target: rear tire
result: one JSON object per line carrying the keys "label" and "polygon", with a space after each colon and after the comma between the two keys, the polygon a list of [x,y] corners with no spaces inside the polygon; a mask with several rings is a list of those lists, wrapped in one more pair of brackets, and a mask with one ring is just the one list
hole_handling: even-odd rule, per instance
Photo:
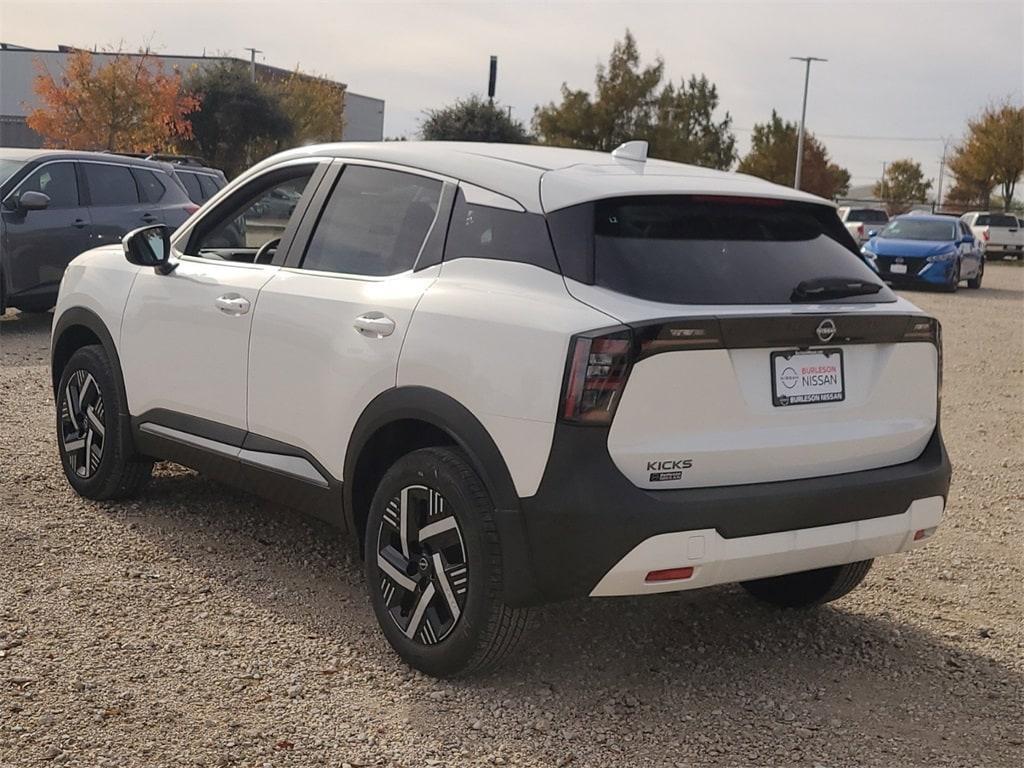
{"label": "rear tire", "polygon": [[527,625],[528,611],[504,605],[501,549],[493,517],[494,506],[480,478],[459,449],[436,446],[415,451],[399,459],[385,474],[372,501],[365,534],[365,569],[372,607],[386,639],[407,664],[434,677],[450,677],[483,671],[496,665],[515,648]]}
{"label": "rear tire", "polygon": [[980,289],[984,273],[984,261],[979,267],[978,274],[974,278],[968,279],[967,284],[968,288],[973,289]]}
{"label": "rear tire", "polygon": [[109,500],[134,496],[150,478],[153,461],[135,454],[130,430],[126,399],[119,371],[114,368],[101,345],[89,345],[79,349],[71,356],[62,372],[56,396],[56,420],[58,449],[65,474],[70,484],[79,495],[96,500]]}
{"label": "rear tire", "polygon": [[742,586],[754,597],[764,602],[784,608],[803,608],[827,603],[846,595],[861,583],[873,564],[873,559],[859,562],[750,581],[742,582]]}

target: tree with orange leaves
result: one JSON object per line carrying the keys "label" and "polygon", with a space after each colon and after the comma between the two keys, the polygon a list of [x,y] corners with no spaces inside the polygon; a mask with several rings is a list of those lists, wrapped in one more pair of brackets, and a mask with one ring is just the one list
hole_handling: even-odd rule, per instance
{"label": "tree with orange leaves", "polygon": [[151,152],[171,150],[178,140],[191,138],[192,128],[186,116],[199,107],[199,98],[184,91],[180,74],[176,70],[166,74],[162,61],[145,50],[135,57],[116,52],[107,63],[95,67],[93,54],[80,49],[70,56],[65,71],[56,78],[40,61],[36,62],[37,74],[34,87],[43,104],[28,115],[26,124],[43,136],[47,147],[124,152]]}

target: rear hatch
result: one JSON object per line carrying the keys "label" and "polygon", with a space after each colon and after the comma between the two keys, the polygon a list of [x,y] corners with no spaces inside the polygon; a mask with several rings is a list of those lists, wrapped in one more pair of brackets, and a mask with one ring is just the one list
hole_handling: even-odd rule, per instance
{"label": "rear hatch", "polygon": [[806,202],[683,195],[615,197],[548,213],[552,234],[571,294],[610,316],[609,327],[573,339],[562,418],[583,425],[609,424],[608,449],[615,464],[636,486],[653,489],[691,488],[787,480],[865,470],[914,460],[922,453],[936,426],[939,359],[939,325],[885,287],[858,255],[833,207]]}

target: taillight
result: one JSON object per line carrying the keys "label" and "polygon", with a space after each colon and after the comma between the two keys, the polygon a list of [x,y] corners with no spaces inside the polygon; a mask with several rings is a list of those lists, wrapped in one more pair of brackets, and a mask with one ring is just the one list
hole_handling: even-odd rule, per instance
{"label": "taillight", "polygon": [[864,226],[863,224],[859,224],[857,228],[858,236],[858,237],[863,238],[864,234]]}
{"label": "taillight", "polygon": [[982,238],[984,242],[989,242],[990,238],[990,232],[988,226],[982,230]]}
{"label": "taillight", "polygon": [[606,335],[593,337],[577,336],[572,340],[561,413],[563,419],[578,423],[604,425],[610,424],[627,379],[632,359],[632,339],[629,331],[621,331]]}

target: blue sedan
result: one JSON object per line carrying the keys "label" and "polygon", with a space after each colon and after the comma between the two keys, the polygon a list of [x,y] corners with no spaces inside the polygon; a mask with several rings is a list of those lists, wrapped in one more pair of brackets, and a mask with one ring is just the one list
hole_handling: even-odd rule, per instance
{"label": "blue sedan", "polygon": [[969,229],[957,219],[949,216],[909,214],[895,218],[882,230],[870,238],[861,251],[866,261],[886,281],[896,285],[929,285],[955,292],[961,281],[966,280],[969,288],[980,288],[984,269],[984,253],[977,245]]}

